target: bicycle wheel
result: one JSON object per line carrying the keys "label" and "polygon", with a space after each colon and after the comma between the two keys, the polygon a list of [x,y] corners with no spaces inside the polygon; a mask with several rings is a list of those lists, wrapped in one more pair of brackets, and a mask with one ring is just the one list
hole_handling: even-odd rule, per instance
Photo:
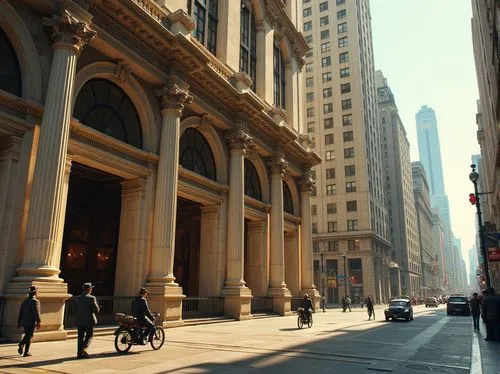
{"label": "bicycle wheel", "polygon": [[308,323],[308,327],[311,328],[313,324],[313,318],[312,313],[309,317]]}
{"label": "bicycle wheel", "polygon": [[120,353],[125,353],[129,351],[132,345],[132,336],[130,331],[126,329],[121,329],[116,335],[114,343],[116,351]]}
{"label": "bicycle wheel", "polygon": [[298,328],[301,329],[303,328],[303,321],[300,315],[299,314],[297,321]]}
{"label": "bicycle wheel", "polygon": [[150,343],[152,348],[155,350],[159,350],[163,345],[165,340],[165,335],[164,331],[162,327],[157,326],[154,332]]}

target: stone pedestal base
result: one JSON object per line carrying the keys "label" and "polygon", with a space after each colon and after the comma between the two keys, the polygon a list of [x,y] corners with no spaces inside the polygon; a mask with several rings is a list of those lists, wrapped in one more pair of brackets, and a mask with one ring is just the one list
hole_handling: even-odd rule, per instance
{"label": "stone pedestal base", "polygon": [[291,307],[291,300],[292,296],[290,292],[287,288],[279,288],[275,289],[271,288],[268,292],[269,296],[273,298],[273,310],[274,312],[283,316],[288,316],[292,314]]}
{"label": "stone pedestal base", "polygon": [[67,293],[67,284],[63,283],[62,279],[58,282],[25,281],[19,282],[10,282],[7,286],[8,293],[4,294],[5,302],[1,335],[15,342],[19,341],[21,336],[22,332],[17,326],[17,320],[21,303],[27,296],[27,292],[30,286],[35,286],[39,287],[38,296],[41,308],[41,330],[36,330],[33,341],[66,340],[66,332],[63,325],[64,311],[65,301],[72,296]]}
{"label": "stone pedestal base", "polygon": [[148,300],[149,307],[152,312],[160,313],[160,316],[155,323],[160,324],[164,327],[176,327],[181,326],[185,323],[182,318],[182,301],[185,297],[182,292],[182,288],[176,285],[174,286],[170,286],[163,284],[159,285],[150,283],[145,285],[149,291]]}
{"label": "stone pedestal base", "polygon": [[238,320],[247,320],[252,318],[251,311],[251,301],[252,297],[251,290],[246,287],[225,287],[222,291],[222,295],[224,298],[224,315],[229,316]]}
{"label": "stone pedestal base", "polygon": [[308,294],[310,299],[312,300],[314,308],[314,312],[320,311],[321,307],[321,296],[318,291],[317,289],[313,288],[309,289],[303,289],[301,290],[301,294],[303,295],[307,293]]}

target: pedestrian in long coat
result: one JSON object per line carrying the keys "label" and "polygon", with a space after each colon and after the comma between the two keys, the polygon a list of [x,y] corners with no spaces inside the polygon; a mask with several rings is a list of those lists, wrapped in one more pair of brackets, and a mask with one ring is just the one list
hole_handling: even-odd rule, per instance
{"label": "pedestrian in long coat", "polygon": [[91,295],[93,287],[91,283],[83,283],[83,292],[76,299],[76,323],[78,330],[77,358],[89,358],[87,350],[92,340],[94,327],[98,321],[96,316],[99,312],[99,307],[95,297]]}
{"label": "pedestrian in long coat", "polygon": [[37,286],[30,286],[28,297],[22,302],[18,317],[18,327],[24,329],[24,336],[18,346],[18,353],[26,357],[31,356],[30,347],[31,340],[34,334],[35,328],[40,328],[41,324],[40,313],[41,315],[40,302],[36,297],[37,295]]}

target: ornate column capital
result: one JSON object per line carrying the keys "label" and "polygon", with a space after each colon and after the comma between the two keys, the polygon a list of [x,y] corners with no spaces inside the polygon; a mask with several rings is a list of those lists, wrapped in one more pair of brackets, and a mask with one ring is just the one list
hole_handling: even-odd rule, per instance
{"label": "ornate column capital", "polygon": [[62,9],[50,18],[44,17],[43,22],[44,25],[50,27],[52,30],[53,48],[70,48],[77,54],[79,54],[85,45],[91,41],[98,34],[93,30],[92,30],[86,22],[84,22],[75,16],[75,14],[66,9]]}
{"label": "ornate column capital", "polygon": [[300,189],[301,191],[311,193],[313,189],[315,186],[315,181],[312,176],[312,172],[313,171],[309,170],[308,171],[304,173],[302,178],[299,182]]}
{"label": "ornate column capital", "polygon": [[252,147],[253,143],[253,138],[242,129],[237,129],[239,130],[234,131],[227,136],[229,146],[231,150],[243,150],[244,152],[248,149]]}
{"label": "ornate column capital", "polygon": [[279,153],[272,157],[267,160],[267,166],[268,166],[271,173],[272,174],[280,174],[282,178],[284,177],[286,173],[286,169],[288,168],[288,163],[284,157],[284,155],[280,153]]}
{"label": "ornate column capital", "polygon": [[185,105],[192,103],[193,97],[189,93],[189,85],[176,76],[172,76],[167,79],[166,85],[163,88],[156,91],[156,95],[160,97],[162,110],[175,110],[180,118]]}

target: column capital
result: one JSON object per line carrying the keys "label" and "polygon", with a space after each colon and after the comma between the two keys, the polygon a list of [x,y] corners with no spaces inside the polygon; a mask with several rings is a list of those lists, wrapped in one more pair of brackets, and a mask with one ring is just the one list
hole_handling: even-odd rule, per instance
{"label": "column capital", "polygon": [[67,48],[72,50],[77,54],[79,54],[85,45],[91,41],[97,34],[94,30],[90,28],[89,24],[78,18],[74,13],[67,9],[61,9],[58,13],[49,18],[45,17],[43,19],[43,24],[51,28],[54,48]]}
{"label": "column capital", "polygon": [[243,150],[244,152],[248,149],[252,147],[253,143],[253,138],[242,129],[238,129],[238,130],[231,132],[227,137],[229,144],[230,150]]}
{"label": "column capital", "polygon": [[271,173],[272,174],[280,174],[282,178],[284,177],[286,173],[286,169],[288,168],[288,163],[282,154],[279,153],[274,156],[268,159],[267,162],[267,166],[268,166]]}
{"label": "column capital", "polygon": [[302,178],[299,182],[300,189],[301,191],[311,193],[315,185],[315,181],[312,176],[312,172],[313,171],[309,170],[308,171],[304,173]]}
{"label": "column capital", "polygon": [[163,88],[156,91],[157,96],[160,98],[162,110],[174,110],[180,118],[185,105],[192,103],[193,97],[189,93],[189,85],[176,76],[171,76],[167,78],[167,82]]}

